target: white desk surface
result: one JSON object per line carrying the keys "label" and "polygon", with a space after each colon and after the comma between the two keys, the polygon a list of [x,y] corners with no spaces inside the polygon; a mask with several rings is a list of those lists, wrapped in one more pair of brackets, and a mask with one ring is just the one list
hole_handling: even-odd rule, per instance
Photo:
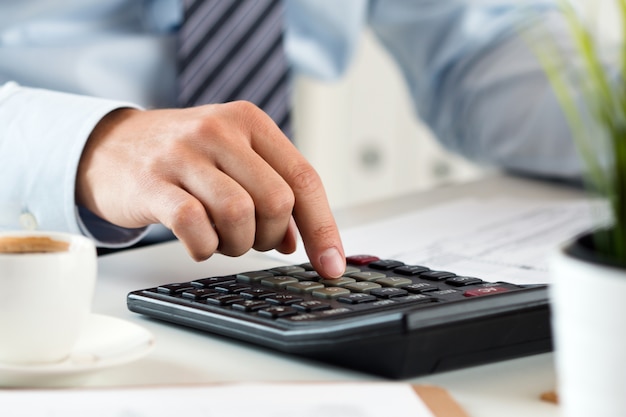
{"label": "white desk surface", "polygon": [[[148,356],[128,365],[104,370],[91,376],[86,382],[86,386],[123,386],[134,385],[206,383],[237,381],[337,381],[376,380],[376,377],[297,358],[285,357],[275,352],[204,333],[151,320],[130,312],[126,308],[126,294],[131,291],[178,280],[187,280],[212,275],[227,274],[277,265],[277,261],[263,254],[251,252],[240,258],[216,256],[202,263],[192,262],[178,242],[170,242],[104,256],[99,259],[99,278],[95,297],[94,312],[114,316],[140,324],[155,334],[157,340],[156,347]],[[557,416],[557,406],[539,400],[540,393],[555,388],[555,378],[552,353],[528,357],[413,379],[409,382],[434,384],[448,389],[472,417]],[[478,182],[441,188],[427,192],[339,211],[336,216],[340,226],[351,226],[439,203],[469,196],[511,196],[547,200],[580,199],[580,192],[574,189],[513,178],[493,177]]]}

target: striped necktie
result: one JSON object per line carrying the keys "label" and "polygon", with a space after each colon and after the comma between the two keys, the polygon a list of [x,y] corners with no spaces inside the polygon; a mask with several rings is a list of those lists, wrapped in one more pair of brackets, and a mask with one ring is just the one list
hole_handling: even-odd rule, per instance
{"label": "striped necktie", "polygon": [[283,47],[284,13],[282,0],[185,0],[185,18],[180,30],[178,56],[179,71],[178,88],[180,105],[186,107],[210,103],[221,103],[236,100],[249,100],[262,109],[274,120],[287,136],[291,136],[289,71]]}

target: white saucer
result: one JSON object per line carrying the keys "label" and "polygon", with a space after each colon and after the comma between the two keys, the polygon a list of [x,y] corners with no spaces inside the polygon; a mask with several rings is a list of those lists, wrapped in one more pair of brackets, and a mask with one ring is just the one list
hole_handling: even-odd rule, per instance
{"label": "white saucer", "polygon": [[33,387],[65,385],[89,373],[99,370],[132,362],[144,356],[154,347],[155,341],[153,335],[147,330],[133,323],[113,317],[101,315],[92,314],[87,324],[85,332],[81,336],[69,357],[62,362],[52,364],[30,365],[0,364],[0,386],[6,387],[10,386]]}

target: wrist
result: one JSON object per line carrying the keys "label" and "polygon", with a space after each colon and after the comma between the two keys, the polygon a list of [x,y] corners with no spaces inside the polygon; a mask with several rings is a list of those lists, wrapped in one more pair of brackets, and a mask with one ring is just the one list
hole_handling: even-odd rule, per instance
{"label": "wrist", "polygon": [[106,148],[110,138],[114,137],[117,132],[124,121],[140,110],[132,108],[118,108],[106,114],[95,126],[88,138],[82,152],[79,162],[76,176],[75,199],[77,204],[86,208],[95,213],[98,213],[94,189],[94,183],[98,178],[99,172],[94,168],[100,158],[107,158],[99,153],[106,154]]}

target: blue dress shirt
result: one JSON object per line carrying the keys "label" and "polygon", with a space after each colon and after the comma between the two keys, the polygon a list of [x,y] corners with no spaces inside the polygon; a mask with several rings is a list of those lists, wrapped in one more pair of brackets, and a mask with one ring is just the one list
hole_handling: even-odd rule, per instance
{"label": "blue dress shirt", "polygon": [[[509,169],[542,175],[570,178],[580,175],[580,166],[565,121],[524,34],[532,25],[545,24],[559,37],[561,20],[551,0],[524,0],[524,11],[515,0],[286,0],[287,28],[285,46],[294,72],[331,80],[342,75],[350,61],[364,27],[369,26],[401,68],[414,102],[416,116],[426,122],[445,146],[479,162]],[[89,234],[91,230],[102,246],[126,245],[141,237],[144,231],[120,229],[79,213],[74,200],[75,171],[85,142],[96,123],[112,109],[127,106],[146,108],[174,106],[175,36],[183,15],[178,0],[0,0],[0,170],[3,180],[0,189],[0,228],[35,227]]]}

